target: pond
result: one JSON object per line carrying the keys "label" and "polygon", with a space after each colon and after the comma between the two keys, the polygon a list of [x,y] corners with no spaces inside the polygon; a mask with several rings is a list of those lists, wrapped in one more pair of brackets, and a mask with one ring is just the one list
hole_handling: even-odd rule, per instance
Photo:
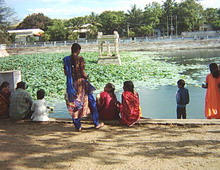
{"label": "pond", "polygon": [[[184,70],[179,74],[183,74],[186,78],[183,79],[186,81],[186,88],[188,88],[190,95],[190,102],[187,106],[187,119],[204,119],[204,103],[206,90],[201,88],[201,85],[205,80],[206,75],[209,73],[208,65],[212,62],[220,63],[220,49],[199,49],[197,50],[184,50],[168,52],[163,52],[153,53],[152,58],[153,56],[155,61],[160,61],[164,63],[172,63],[173,66],[180,68]],[[176,119],[176,107],[175,94],[178,89],[176,85],[162,85],[160,86],[156,86],[156,88],[143,87],[136,87],[137,92],[139,93],[143,115],[143,117],[157,119]],[[64,118],[71,118],[66,108],[64,101],[56,101],[54,112],[49,117]],[[151,55],[151,53],[147,52],[131,52],[135,55]],[[119,101],[121,101],[121,97],[122,89],[118,88],[116,94]],[[168,79],[164,81],[169,81]],[[96,93],[93,95],[96,96]]]}

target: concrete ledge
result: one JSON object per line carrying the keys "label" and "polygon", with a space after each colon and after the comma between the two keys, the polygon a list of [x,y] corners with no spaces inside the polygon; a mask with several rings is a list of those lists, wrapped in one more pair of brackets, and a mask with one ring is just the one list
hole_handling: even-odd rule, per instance
{"label": "concrete ledge", "polygon": [[[143,125],[147,124],[164,125],[220,125],[220,119],[152,119],[142,118],[144,119],[140,119],[136,124]],[[72,123],[72,120],[70,119],[52,118],[51,117],[50,122],[63,123]],[[116,125],[116,126],[120,125],[120,124],[119,120],[114,120],[110,121],[101,121],[108,125]],[[92,122],[91,118],[87,118],[87,119],[82,120],[82,122],[87,124],[88,122],[89,124]]]}
{"label": "concrete ledge", "polygon": [[[191,125],[189,126],[204,125],[220,125],[220,119],[155,119],[143,118],[139,120],[135,125],[145,125],[149,124],[162,125],[171,125],[184,126]],[[72,124],[72,120],[71,119],[59,118],[49,118],[51,119],[47,122],[39,122],[44,124],[53,123],[59,123],[68,124]],[[3,121],[9,121],[21,123],[23,122],[30,123],[30,122],[35,123],[40,123],[38,122],[34,122],[29,119],[30,120],[23,120],[15,121],[9,118],[2,118],[1,120],[0,118],[0,122]],[[120,121],[118,120],[114,120],[110,121],[100,121],[103,122],[107,125],[120,126],[121,126]],[[83,124],[93,124],[91,118],[86,118],[82,119],[82,121]]]}

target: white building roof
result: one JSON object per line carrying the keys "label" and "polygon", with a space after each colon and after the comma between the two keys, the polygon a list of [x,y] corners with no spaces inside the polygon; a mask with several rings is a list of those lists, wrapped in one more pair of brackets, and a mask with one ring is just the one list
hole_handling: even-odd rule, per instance
{"label": "white building roof", "polygon": [[35,35],[39,35],[43,33],[44,33],[44,31],[40,29],[21,29],[19,30],[9,30],[7,31],[11,34],[16,34],[16,36],[22,36]]}

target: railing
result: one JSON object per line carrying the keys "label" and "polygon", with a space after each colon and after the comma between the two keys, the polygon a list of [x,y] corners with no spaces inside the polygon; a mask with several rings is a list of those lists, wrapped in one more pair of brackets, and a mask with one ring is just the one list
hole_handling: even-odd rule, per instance
{"label": "railing", "polygon": [[[198,37],[200,36],[194,37],[196,36],[190,37],[177,36],[161,37],[141,37],[123,38],[119,38],[119,44],[133,43],[148,42],[163,42],[172,41],[187,40],[206,39],[220,39],[220,35],[216,36],[204,36]],[[97,39],[90,39],[88,40],[82,39],[78,40],[74,40],[60,41],[40,42],[36,42],[32,43],[28,42],[23,42],[13,43],[9,45],[7,45],[7,48],[14,48],[33,47],[45,47],[64,46],[68,46],[74,43],[87,44],[97,44]]]}

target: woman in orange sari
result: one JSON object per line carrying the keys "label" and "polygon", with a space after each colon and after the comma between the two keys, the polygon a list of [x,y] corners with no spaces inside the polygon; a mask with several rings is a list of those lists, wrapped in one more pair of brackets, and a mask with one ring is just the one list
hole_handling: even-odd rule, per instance
{"label": "woman in orange sari", "polygon": [[127,124],[125,125],[131,126],[135,124],[140,118],[141,113],[140,106],[139,96],[137,92],[135,91],[134,90],[134,86],[132,82],[130,81],[125,81],[124,84],[124,88],[123,86],[124,91],[122,94],[122,104],[120,105],[121,119],[122,124]]}
{"label": "woman in orange sari", "polygon": [[213,118],[220,119],[220,93],[219,89],[220,85],[220,75],[218,67],[216,63],[212,63],[209,65],[210,71],[211,73],[207,75],[206,80],[206,84],[201,87],[206,88],[207,88],[205,100],[205,115],[207,119],[211,119]]}
{"label": "woman in orange sari", "polygon": [[4,118],[9,116],[9,105],[10,99],[9,101],[10,96],[11,92],[10,94],[9,87],[9,83],[7,82],[3,82],[0,87],[0,118]]}

